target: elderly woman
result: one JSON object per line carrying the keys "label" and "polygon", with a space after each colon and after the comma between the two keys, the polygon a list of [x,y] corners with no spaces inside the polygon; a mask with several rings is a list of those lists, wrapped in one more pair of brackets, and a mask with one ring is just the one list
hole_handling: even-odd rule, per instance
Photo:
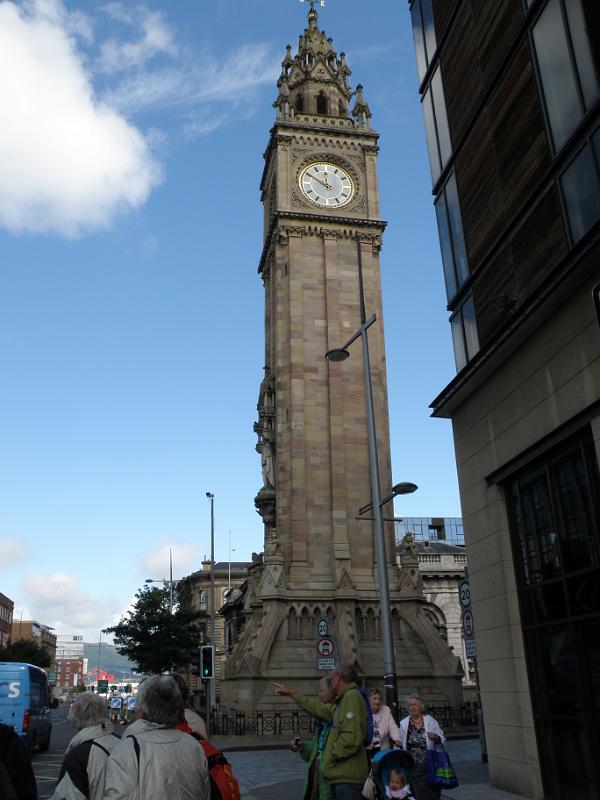
{"label": "elderly woman", "polygon": [[105,705],[102,697],[87,692],[79,695],[72,704],[68,717],[73,726],[79,731],[70,742],[66,751],[56,788],[50,800],[81,800],[85,798],[92,800],[102,800],[104,789],[105,767],[110,753],[119,741],[113,730],[112,723],[105,719]]}
{"label": "elderly woman", "polygon": [[155,676],[144,681],[138,689],[136,710],[139,717],[128,729],[107,761],[104,800],[130,800],[137,797],[146,800],[210,800],[210,791],[207,761],[201,746],[194,737],[176,728],[184,717],[184,706],[182,696],[173,678],[169,676]]}
{"label": "elderly woman", "polygon": [[[321,774],[320,769],[320,763],[321,755],[324,750],[331,727],[331,723],[323,720],[319,720],[312,738],[310,742],[301,742],[298,738],[292,741],[290,748],[293,752],[298,752],[303,760],[307,761],[309,765],[304,787],[303,800],[331,800],[331,794],[329,786]],[[335,696],[332,686],[331,678],[327,676],[320,679],[318,696],[320,703],[330,705],[334,702]]]}
{"label": "elderly woman", "polygon": [[375,688],[369,691],[369,700],[373,716],[373,735],[372,742],[367,746],[367,750],[371,756],[383,749],[390,749],[393,743],[400,746],[400,731],[393,717],[391,710],[388,706],[383,704],[383,698],[379,689]]}
{"label": "elderly woman", "polygon": [[402,747],[411,753],[415,762],[415,786],[419,800],[439,800],[442,790],[438,787],[431,786],[427,783],[426,766],[426,754],[428,749],[433,749],[435,744],[444,743],[445,739],[442,729],[433,717],[424,713],[424,702],[418,695],[409,696],[407,704],[409,714],[400,721],[400,737]]}

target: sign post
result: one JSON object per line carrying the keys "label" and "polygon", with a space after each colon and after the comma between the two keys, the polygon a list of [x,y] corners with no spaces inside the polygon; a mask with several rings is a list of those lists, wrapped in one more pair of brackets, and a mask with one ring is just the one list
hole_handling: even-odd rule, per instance
{"label": "sign post", "polygon": [[467,658],[475,662],[476,691],[477,707],[477,717],[481,750],[481,755],[482,763],[487,763],[488,760],[480,692],[475,635],[475,625],[471,605],[471,594],[467,568],[465,568],[465,576],[459,583],[458,591],[461,610],[461,624],[465,646],[465,650]]}
{"label": "sign post", "polygon": [[335,649],[335,644],[333,639],[329,632],[330,628],[328,618],[323,616],[318,619],[316,629],[317,671],[332,671],[335,667],[335,659],[334,655]]}

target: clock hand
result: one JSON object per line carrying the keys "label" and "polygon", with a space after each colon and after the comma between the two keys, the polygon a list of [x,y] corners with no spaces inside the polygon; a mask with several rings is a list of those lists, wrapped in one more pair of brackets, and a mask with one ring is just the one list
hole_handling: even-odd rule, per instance
{"label": "clock hand", "polygon": [[313,175],[309,176],[312,178],[328,189],[332,188],[328,182],[325,182],[319,178],[315,175]]}

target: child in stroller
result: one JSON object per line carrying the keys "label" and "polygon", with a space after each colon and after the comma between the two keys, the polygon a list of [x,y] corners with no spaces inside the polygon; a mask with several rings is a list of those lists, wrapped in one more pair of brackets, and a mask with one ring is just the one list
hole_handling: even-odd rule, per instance
{"label": "child in stroller", "polygon": [[414,761],[412,755],[404,750],[397,749],[389,750],[377,752],[372,761],[372,768],[377,800],[386,800],[390,798],[401,798],[405,800],[416,800],[416,796],[412,793],[411,782],[414,769]]}

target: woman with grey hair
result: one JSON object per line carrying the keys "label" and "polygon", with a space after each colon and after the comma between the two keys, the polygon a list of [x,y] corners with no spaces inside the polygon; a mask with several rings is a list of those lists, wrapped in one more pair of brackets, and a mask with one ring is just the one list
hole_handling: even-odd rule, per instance
{"label": "woman with grey hair", "polygon": [[[331,727],[331,722],[319,720],[312,738],[309,742],[302,742],[299,736],[291,742],[290,749],[294,752],[298,752],[301,758],[308,763],[308,771],[304,786],[303,800],[331,800],[331,794],[329,786],[319,770],[321,755],[324,750]],[[318,696],[321,704],[332,705],[335,698],[331,678],[327,676],[320,679]]]}
{"label": "woman with grey hair", "polygon": [[172,798],[179,800],[209,800],[210,792],[207,761],[201,746],[193,736],[175,728],[184,717],[184,706],[180,691],[171,676],[156,676],[143,681],[138,690],[136,707],[139,718],[129,727],[107,762],[104,800],[130,800],[137,797],[146,800],[164,800]]}
{"label": "woman with grey hair", "polygon": [[106,762],[111,752],[120,739],[113,733],[113,725],[105,717],[105,706],[103,698],[95,694],[86,692],[79,695],[72,704],[68,717],[73,726],[79,731],[69,744],[65,755],[55,791],[50,800],[101,800],[104,793],[104,783]]}
{"label": "woman with grey hair", "polygon": [[407,706],[409,714],[401,720],[399,728],[402,748],[409,751],[413,756],[415,763],[415,772],[414,787],[420,800],[439,800],[441,793],[441,788],[427,784],[426,765],[426,756],[427,750],[433,749],[436,744],[443,744],[445,739],[442,729],[433,717],[424,713],[425,707],[422,698],[417,695],[413,695],[408,698]]}

